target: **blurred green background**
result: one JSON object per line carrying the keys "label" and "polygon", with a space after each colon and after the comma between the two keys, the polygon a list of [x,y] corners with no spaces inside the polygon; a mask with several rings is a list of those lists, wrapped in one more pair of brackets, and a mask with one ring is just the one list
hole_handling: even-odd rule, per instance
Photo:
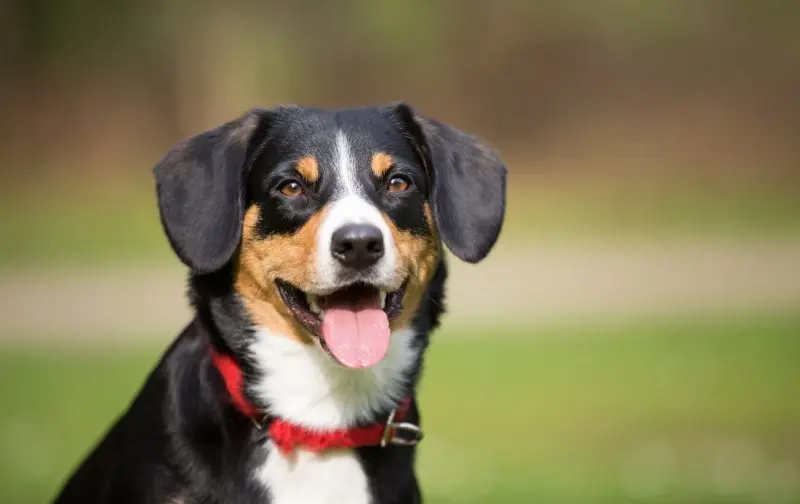
{"label": "blurred green background", "polygon": [[337,107],[405,99],[429,115],[480,135],[498,148],[510,168],[508,222],[496,251],[480,266],[453,263],[448,316],[431,349],[421,391],[426,433],[419,468],[428,502],[569,503],[800,503],[800,112],[800,5],[777,0],[437,1],[373,1],[154,2],[7,0],[0,5],[0,373],[5,388],[0,403],[0,503],[43,503],[134,394],[161,351],[187,320],[183,270],[161,234],[150,178],[153,164],[173,143],[255,107],[291,103]]}

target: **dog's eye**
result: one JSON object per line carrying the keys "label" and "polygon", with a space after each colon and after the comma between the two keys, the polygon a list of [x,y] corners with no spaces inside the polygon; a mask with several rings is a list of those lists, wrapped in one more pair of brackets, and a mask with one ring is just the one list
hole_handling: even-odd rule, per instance
{"label": "dog's eye", "polygon": [[410,185],[410,181],[406,178],[402,176],[393,176],[390,180],[388,186],[389,192],[403,192],[409,189]]}
{"label": "dog's eye", "polygon": [[302,195],[304,191],[303,187],[297,182],[293,181],[289,181],[280,186],[279,190],[283,195],[291,197]]}

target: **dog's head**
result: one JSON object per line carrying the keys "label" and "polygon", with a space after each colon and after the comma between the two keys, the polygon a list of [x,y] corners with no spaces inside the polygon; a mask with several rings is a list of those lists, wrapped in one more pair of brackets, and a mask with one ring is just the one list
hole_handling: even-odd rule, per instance
{"label": "dog's head", "polygon": [[460,259],[475,263],[487,255],[498,237],[504,216],[506,169],[494,152],[476,138],[414,112],[406,103],[395,103],[387,106],[331,111],[293,106],[252,110],[237,119],[189,139],[172,149],[155,168],[160,214],[168,238],[177,256],[199,276],[232,266],[234,287],[245,305],[251,323],[305,343],[317,341],[341,363],[351,367],[367,367],[379,361],[387,351],[391,332],[409,326],[442,256],[442,242]]}

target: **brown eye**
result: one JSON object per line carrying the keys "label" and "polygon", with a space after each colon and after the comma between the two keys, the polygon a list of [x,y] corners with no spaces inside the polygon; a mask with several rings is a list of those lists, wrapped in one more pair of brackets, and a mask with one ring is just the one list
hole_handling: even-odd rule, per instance
{"label": "brown eye", "polygon": [[299,196],[304,193],[303,187],[297,182],[291,181],[283,184],[279,189],[282,194],[289,197]]}
{"label": "brown eye", "polygon": [[403,192],[407,190],[410,186],[410,182],[404,177],[399,176],[395,176],[390,179],[388,186],[389,192]]}

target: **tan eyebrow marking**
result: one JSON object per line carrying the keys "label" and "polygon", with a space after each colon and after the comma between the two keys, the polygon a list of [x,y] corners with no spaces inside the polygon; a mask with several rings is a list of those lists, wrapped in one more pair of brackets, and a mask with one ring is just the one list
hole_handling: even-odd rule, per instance
{"label": "tan eyebrow marking", "polygon": [[305,156],[297,161],[295,165],[296,170],[309,184],[315,184],[319,178],[319,170],[317,161],[314,156]]}
{"label": "tan eyebrow marking", "polygon": [[371,163],[371,168],[376,177],[381,178],[385,175],[388,170],[394,165],[394,161],[392,157],[388,154],[384,152],[377,152],[372,156]]}

